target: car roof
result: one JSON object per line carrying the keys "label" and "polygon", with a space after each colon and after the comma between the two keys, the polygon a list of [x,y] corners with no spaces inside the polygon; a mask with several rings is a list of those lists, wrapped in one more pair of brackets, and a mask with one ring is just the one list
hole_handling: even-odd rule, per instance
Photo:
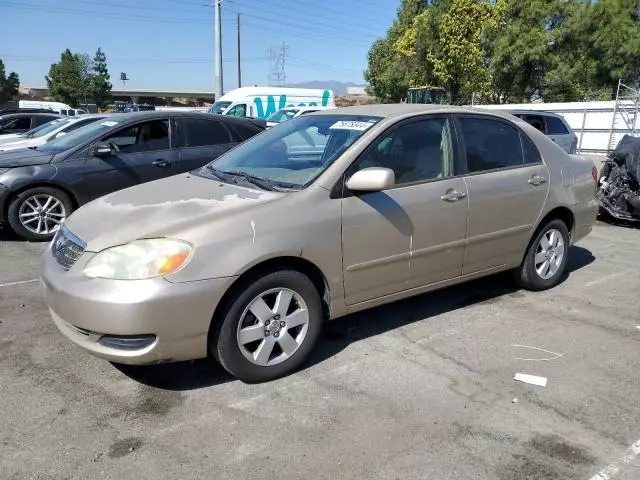
{"label": "car roof", "polygon": [[35,117],[45,116],[50,117],[52,116],[58,118],[65,118],[66,116],[65,115],[61,115],[56,112],[51,111],[53,112],[49,113],[43,113],[45,112],[37,113],[13,113],[4,115],[0,115],[0,118],[12,118],[28,116]]}
{"label": "car roof", "polygon": [[[145,111],[121,113],[113,113],[109,114],[109,118],[120,123],[130,121],[153,120],[153,119],[171,117],[203,117],[210,118],[214,115],[205,112],[193,111],[184,111],[178,110],[174,111],[168,110],[155,110],[151,111]],[[249,122],[253,119],[223,115],[216,115],[215,118],[225,121],[232,122]]]}
{"label": "car roof", "polygon": [[462,107],[446,105],[406,104],[379,104],[375,105],[364,105],[320,110],[312,115],[353,115],[374,116],[386,118],[391,118],[413,114],[415,115],[437,113],[479,114],[499,117],[513,121],[519,121],[519,119],[513,117],[509,112],[492,110],[473,107]]}

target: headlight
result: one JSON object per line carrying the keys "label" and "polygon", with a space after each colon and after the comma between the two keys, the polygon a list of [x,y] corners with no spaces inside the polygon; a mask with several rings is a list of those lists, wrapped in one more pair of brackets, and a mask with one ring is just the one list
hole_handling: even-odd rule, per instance
{"label": "headlight", "polygon": [[109,248],[100,252],[90,260],[84,270],[85,275],[92,278],[101,278],[121,280],[140,280],[173,273],[181,269],[190,259],[193,247],[184,241],[172,239],[146,239],[135,241],[125,245]]}

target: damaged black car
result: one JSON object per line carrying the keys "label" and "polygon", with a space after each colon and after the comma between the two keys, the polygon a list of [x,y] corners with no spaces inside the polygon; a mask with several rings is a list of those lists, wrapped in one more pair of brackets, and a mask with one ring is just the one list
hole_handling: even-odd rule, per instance
{"label": "damaged black car", "polygon": [[618,144],[615,150],[610,153],[602,168],[599,183],[599,189],[597,195],[602,210],[615,219],[630,222],[640,222],[640,138],[625,135]]}

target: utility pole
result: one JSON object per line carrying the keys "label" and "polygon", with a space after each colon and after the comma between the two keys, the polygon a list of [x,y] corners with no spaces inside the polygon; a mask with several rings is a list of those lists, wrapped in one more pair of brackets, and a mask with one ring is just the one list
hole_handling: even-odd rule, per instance
{"label": "utility pole", "polygon": [[214,42],[215,74],[214,83],[215,101],[219,100],[223,93],[222,52],[221,23],[221,0],[214,0]]}
{"label": "utility pole", "polygon": [[237,13],[237,66],[238,86],[239,89],[242,85],[241,72],[241,34],[240,17],[240,13]]}

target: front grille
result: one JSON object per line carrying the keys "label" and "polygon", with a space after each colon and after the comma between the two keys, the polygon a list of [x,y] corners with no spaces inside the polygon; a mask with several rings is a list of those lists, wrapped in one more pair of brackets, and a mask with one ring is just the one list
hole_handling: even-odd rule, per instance
{"label": "front grille", "polygon": [[62,226],[54,238],[51,247],[53,256],[57,263],[66,270],[70,269],[84,252],[87,245],[81,240],[70,232],[66,227]]}

